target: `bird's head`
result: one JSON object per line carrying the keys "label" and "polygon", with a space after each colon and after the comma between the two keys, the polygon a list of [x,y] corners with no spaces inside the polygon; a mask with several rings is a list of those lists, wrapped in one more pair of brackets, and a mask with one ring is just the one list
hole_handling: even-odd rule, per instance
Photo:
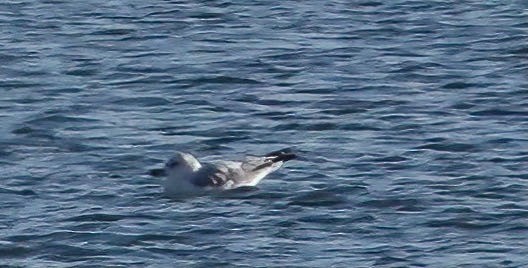
{"label": "bird's head", "polygon": [[167,175],[176,174],[186,174],[191,173],[199,169],[201,165],[197,159],[192,155],[188,153],[178,152],[166,162],[165,166],[165,170]]}

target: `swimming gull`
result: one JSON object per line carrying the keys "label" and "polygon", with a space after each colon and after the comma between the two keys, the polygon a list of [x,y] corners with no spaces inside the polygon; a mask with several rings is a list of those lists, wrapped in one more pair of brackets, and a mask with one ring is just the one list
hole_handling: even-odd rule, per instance
{"label": "swimming gull", "polygon": [[190,193],[198,191],[214,189],[223,190],[227,190],[237,188],[243,186],[256,186],[264,177],[280,168],[285,162],[295,158],[297,156],[289,149],[282,149],[284,150],[275,151],[260,157],[252,156],[248,156],[242,161],[218,161],[210,163],[201,163],[192,155],[188,153],[178,152],[166,162],[164,169],[166,177],[164,185],[166,193]]}

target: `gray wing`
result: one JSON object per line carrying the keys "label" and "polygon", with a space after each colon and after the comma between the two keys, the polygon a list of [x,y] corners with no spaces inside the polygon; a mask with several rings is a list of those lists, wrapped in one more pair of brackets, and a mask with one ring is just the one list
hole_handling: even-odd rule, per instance
{"label": "gray wing", "polygon": [[235,183],[243,176],[242,171],[240,168],[240,163],[234,162],[220,162],[216,163],[204,164],[200,169],[193,177],[191,181],[194,185],[202,187],[220,187]]}
{"label": "gray wing", "polygon": [[202,187],[210,186],[211,187],[219,187],[227,189],[240,186],[249,185],[253,186],[270,173],[281,167],[283,163],[297,157],[292,153],[284,150],[271,153],[265,156],[261,157],[248,156],[243,162],[223,161],[204,165],[195,175],[191,181],[194,185]]}
{"label": "gray wing", "polygon": [[272,157],[262,157],[248,156],[242,164],[241,167],[242,171],[243,170],[247,173],[259,173],[267,169],[268,168],[275,166],[273,165],[280,167],[281,162],[273,162],[274,158]]}
{"label": "gray wing", "polygon": [[296,158],[296,155],[290,148],[284,149],[272,152],[262,157],[255,157],[251,156],[246,159],[242,166],[243,168],[252,172],[257,172],[261,173],[264,172],[269,173],[279,168],[283,163]]}

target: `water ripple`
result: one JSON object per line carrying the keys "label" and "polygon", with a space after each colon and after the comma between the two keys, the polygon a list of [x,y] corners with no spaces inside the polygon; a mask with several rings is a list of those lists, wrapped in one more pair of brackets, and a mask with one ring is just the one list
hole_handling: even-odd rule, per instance
{"label": "water ripple", "polygon": [[[234,267],[375,267],[526,267],[528,202],[527,143],[527,6],[523,1],[472,3],[449,1],[369,1],[238,2],[227,1],[191,2],[87,1],[19,1],[0,3],[0,97],[0,207],[0,255],[6,267],[44,266],[57,267],[129,266]],[[163,178],[148,176],[149,170],[159,169],[174,150],[190,151],[207,160],[223,155],[236,158],[245,153],[258,154],[283,147],[296,147],[302,157],[267,178],[259,186],[192,198],[172,199],[165,196],[160,183]]]}

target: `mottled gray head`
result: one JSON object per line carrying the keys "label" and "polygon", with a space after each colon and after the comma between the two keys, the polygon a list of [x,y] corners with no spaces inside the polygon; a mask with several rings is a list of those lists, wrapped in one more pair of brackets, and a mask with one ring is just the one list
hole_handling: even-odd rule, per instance
{"label": "mottled gray head", "polygon": [[173,157],[169,159],[165,165],[165,170],[168,175],[180,173],[188,173],[193,172],[199,169],[201,165],[197,159],[193,155],[186,153],[181,152],[177,152]]}

